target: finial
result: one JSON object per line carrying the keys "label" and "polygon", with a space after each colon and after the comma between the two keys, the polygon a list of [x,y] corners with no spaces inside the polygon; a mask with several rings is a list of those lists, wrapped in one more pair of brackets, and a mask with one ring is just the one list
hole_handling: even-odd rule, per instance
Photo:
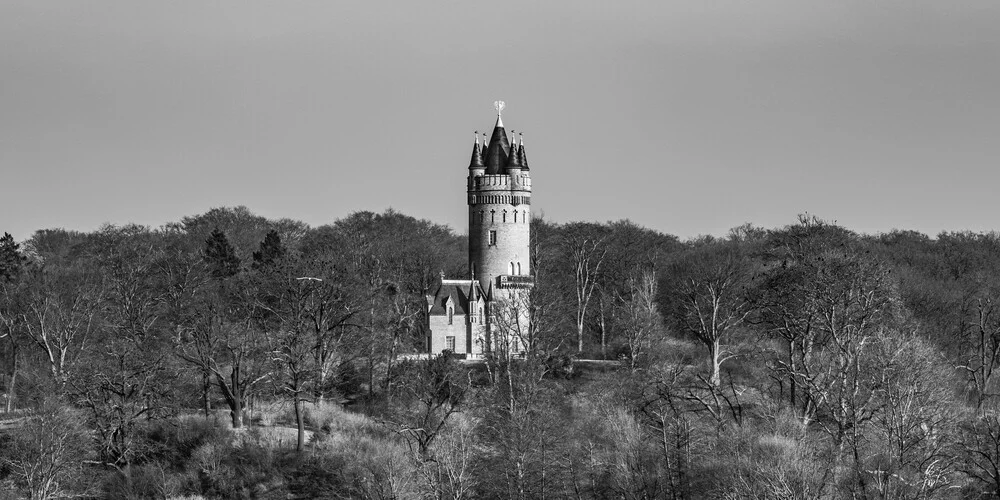
{"label": "finial", "polygon": [[479,144],[479,135],[478,131],[475,131],[474,134],[475,138],[475,142],[478,147]]}
{"label": "finial", "polygon": [[522,146],[523,146],[523,133],[518,133],[519,141],[519,145]]}
{"label": "finial", "polygon": [[504,101],[494,101],[494,107],[497,111],[498,118],[496,127],[503,127],[502,119],[501,114],[502,116],[502,111],[506,106]]}

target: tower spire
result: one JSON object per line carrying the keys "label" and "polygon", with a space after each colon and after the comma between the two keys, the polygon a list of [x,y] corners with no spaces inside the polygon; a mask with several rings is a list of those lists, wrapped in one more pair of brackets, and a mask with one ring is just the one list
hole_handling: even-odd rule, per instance
{"label": "tower spire", "polygon": [[528,171],[529,169],[528,163],[526,157],[525,151],[523,143],[523,134],[519,133],[518,160],[520,167],[523,171]]}
{"label": "tower spire", "polygon": [[507,171],[514,170],[521,170],[520,159],[517,143],[514,132],[516,132],[512,129],[511,140],[511,144],[507,162],[505,168]]}
{"label": "tower spire", "polygon": [[469,168],[470,170],[483,169],[485,168],[483,157],[482,150],[479,143],[479,136],[478,131],[475,131],[475,141],[471,158]]}
{"label": "tower spire", "polygon": [[490,139],[486,147],[486,151],[484,155],[485,172],[487,175],[502,174],[507,164],[510,147],[510,143],[502,123],[501,114],[506,105],[503,101],[495,101],[494,106],[497,111],[497,121]]}

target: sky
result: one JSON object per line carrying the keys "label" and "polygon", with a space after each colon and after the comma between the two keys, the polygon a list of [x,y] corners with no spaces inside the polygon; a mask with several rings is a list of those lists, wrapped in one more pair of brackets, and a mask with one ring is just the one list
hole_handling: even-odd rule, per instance
{"label": "sky", "polygon": [[867,234],[907,228],[933,235],[943,231],[998,229],[1000,168],[1000,3],[995,0],[674,0],[420,1],[72,1],[0,0],[0,228],[21,241],[43,227],[92,231],[105,223],[159,226],[215,207],[244,205],[266,218],[293,218],[317,227],[360,210],[394,210],[466,231],[465,178],[475,130],[490,131],[495,120],[494,100],[505,100],[504,125],[523,134],[533,182],[532,210],[553,222],[629,220],[682,238],[721,234],[746,222],[769,228],[788,225],[805,212]]}

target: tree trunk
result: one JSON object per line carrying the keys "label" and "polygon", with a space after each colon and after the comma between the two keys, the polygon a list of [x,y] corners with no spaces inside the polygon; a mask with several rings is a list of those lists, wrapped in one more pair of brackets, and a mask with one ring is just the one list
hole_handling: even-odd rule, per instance
{"label": "tree trunk", "polygon": [[604,308],[602,302],[600,312],[600,319],[601,341],[602,359],[607,359],[607,349],[606,336],[607,330],[605,314]]}
{"label": "tree trunk", "polygon": [[297,435],[296,452],[302,452],[304,448],[304,442],[305,438],[304,429],[304,414],[302,406],[302,401],[297,392],[294,396],[294,407],[297,429]]}
{"label": "tree trunk", "polygon": [[202,389],[202,399],[203,409],[206,419],[210,417],[211,413],[211,375],[207,370],[203,370]]}
{"label": "tree trunk", "polygon": [[7,385],[6,391],[7,397],[5,408],[6,413],[11,413],[13,410],[13,404],[15,397],[15,385],[18,374],[18,367],[16,354],[15,353],[14,362],[14,367]]}
{"label": "tree trunk", "polygon": [[242,428],[243,424],[243,391],[239,385],[239,378],[238,371],[234,368],[231,377],[232,385],[228,384],[225,379],[219,372],[215,372],[216,377],[218,384],[231,411],[231,415],[232,427],[235,429]]}
{"label": "tree trunk", "polygon": [[720,363],[719,359],[720,351],[719,341],[717,340],[711,343],[710,350],[711,374],[710,382],[712,386],[718,388],[721,382],[720,369]]}
{"label": "tree trunk", "polygon": [[796,368],[793,349],[794,349],[794,345],[792,341],[788,341],[789,357],[789,365],[790,369],[789,380],[790,403],[792,408],[796,408],[796,385],[795,374]]}
{"label": "tree trunk", "polygon": [[578,352],[581,353],[583,352],[583,347],[584,341],[583,336],[584,326],[582,320],[577,322],[578,338]]}
{"label": "tree trunk", "polygon": [[13,404],[15,397],[15,389],[16,379],[19,373],[18,353],[17,344],[12,341],[11,343],[12,347],[12,358],[13,368],[6,390],[7,398],[5,408],[6,413],[12,412],[14,407]]}
{"label": "tree trunk", "polygon": [[235,397],[232,404],[231,413],[232,425],[234,429],[238,429],[243,427],[243,414],[242,401],[240,397]]}

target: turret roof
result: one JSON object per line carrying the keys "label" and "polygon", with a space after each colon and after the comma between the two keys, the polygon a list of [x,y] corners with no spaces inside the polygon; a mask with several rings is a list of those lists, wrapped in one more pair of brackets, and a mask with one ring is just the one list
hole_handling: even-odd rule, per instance
{"label": "turret roof", "polygon": [[476,133],[476,141],[472,152],[472,156],[470,162],[469,169],[481,169],[485,168],[482,150],[479,143],[478,136],[478,130]]}
{"label": "turret roof", "polygon": [[518,157],[519,163],[522,170],[527,171],[529,170],[528,162],[527,161],[524,147],[523,142],[523,137],[519,136]]}
{"label": "turret roof", "polygon": [[507,163],[505,169],[508,170],[515,169],[517,170],[521,169],[520,155],[516,141],[512,141],[509,154]]}
{"label": "turret roof", "polygon": [[507,163],[508,152],[511,147],[501,120],[499,115],[488,145],[484,158],[486,169],[486,174],[499,174],[503,173]]}

